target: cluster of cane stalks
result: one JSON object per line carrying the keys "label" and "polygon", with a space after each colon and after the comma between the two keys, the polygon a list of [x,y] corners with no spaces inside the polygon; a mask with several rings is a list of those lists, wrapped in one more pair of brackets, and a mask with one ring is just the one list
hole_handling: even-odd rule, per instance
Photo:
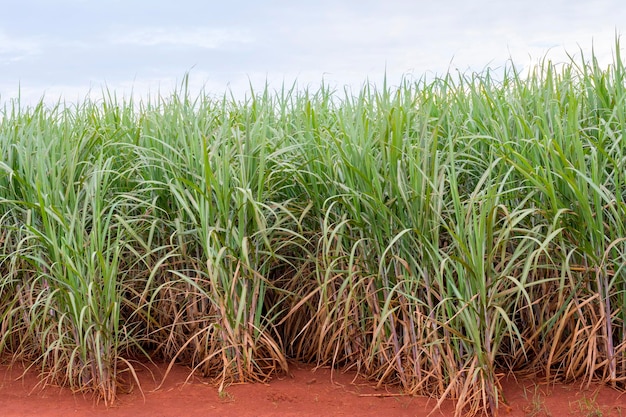
{"label": "cluster of cane stalks", "polygon": [[264,381],[287,370],[289,359],[351,369],[381,384],[397,384],[406,393],[456,401],[458,413],[496,413],[504,399],[499,380],[509,373],[532,373],[553,381],[598,381],[621,388],[626,380],[626,139],[626,76],[617,44],[613,63],[604,68],[593,55],[557,65],[546,59],[523,75],[511,64],[499,72],[459,74],[339,92],[322,85],[317,91],[291,89],[251,91],[247,99],[190,94],[184,85],[170,96],[138,102],[105,91],[102,99],[76,104],[22,106],[18,99],[6,103],[0,115],[0,353],[10,360],[19,360],[40,371],[43,382],[95,393],[108,404],[136,378],[135,369],[145,360],[184,364],[219,383]]}

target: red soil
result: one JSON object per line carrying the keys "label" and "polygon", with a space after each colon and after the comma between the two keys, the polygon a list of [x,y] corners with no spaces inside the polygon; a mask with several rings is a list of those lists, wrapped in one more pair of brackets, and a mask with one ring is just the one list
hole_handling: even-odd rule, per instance
{"label": "red soil", "polygon": [[[88,397],[55,387],[40,388],[35,371],[24,372],[21,366],[0,366],[0,417],[25,416],[49,417],[85,416],[89,417],[110,416],[123,417],[210,416],[428,416],[437,402],[432,399],[404,396],[393,390],[375,390],[371,384],[355,378],[353,374],[321,368],[316,370],[308,365],[292,364],[290,376],[276,379],[269,384],[248,384],[230,385],[220,397],[216,388],[200,378],[192,378],[185,384],[189,371],[181,367],[174,367],[161,388],[155,390],[165,367],[143,369],[139,373],[145,399],[138,388],[128,394],[121,394],[114,406],[108,408]],[[508,380],[503,381],[504,393],[511,408],[500,411],[503,416],[588,416],[626,416],[626,397],[607,387],[594,386],[583,391],[578,385],[547,385],[537,380]],[[433,412],[433,416],[453,416],[453,403],[445,402],[441,410]]]}

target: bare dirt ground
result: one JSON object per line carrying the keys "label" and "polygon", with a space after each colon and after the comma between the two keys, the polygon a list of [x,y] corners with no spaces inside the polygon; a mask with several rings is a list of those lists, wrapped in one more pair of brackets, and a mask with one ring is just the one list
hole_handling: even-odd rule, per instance
{"label": "bare dirt ground", "polygon": [[[373,384],[355,378],[353,374],[294,363],[289,376],[276,379],[268,384],[242,384],[229,386],[221,396],[215,386],[200,378],[192,378],[185,382],[190,371],[182,367],[174,367],[162,386],[155,391],[165,370],[165,366],[142,369],[139,374],[144,394],[138,389],[126,394],[121,394],[115,404],[108,408],[89,397],[56,387],[40,388],[35,371],[25,372],[20,365],[0,366],[0,417],[30,416],[45,417],[83,416],[87,417],[114,416],[119,417],[230,416],[252,417],[258,416],[426,416],[433,411],[437,401],[426,398],[405,396],[391,389],[374,389]],[[548,385],[539,380],[515,380],[510,378],[503,381],[504,393],[510,406],[501,409],[501,416],[547,416],[580,416],[593,417],[626,415],[626,396],[612,389],[595,385],[588,389],[583,389],[578,385]],[[441,409],[433,412],[432,416],[453,416],[453,402],[446,402]]]}

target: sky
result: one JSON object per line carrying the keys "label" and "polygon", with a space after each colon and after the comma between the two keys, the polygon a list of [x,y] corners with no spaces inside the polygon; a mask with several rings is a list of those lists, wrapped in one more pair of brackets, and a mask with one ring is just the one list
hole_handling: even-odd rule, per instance
{"label": "sky", "polygon": [[590,56],[592,47],[601,63],[610,64],[614,53],[616,37],[626,33],[626,4],[621,0],[433,0],[429,1],[389,0],[317,0],[313,1],[253,0],[204,1],[198,0],[147,1],[135,0],[0,0],[4,8],[0,16],[0,103],[19,97],[27,105],[43,100],[51,104],[60,100],[72,102],[101,97],[103,88],[120,96],[167,95],[175,90],[188,74],[190,90],[221,97],[226,93],[245,98],[251,87],[258,90],[267,86],[278,91],[283,85],[314,89],[322,82],[340,89],[347,87],[358,89],[366,82],[380,85],[385,76],[390,84],[399,83],[403,77],[416,79],[453,72],[482,71],[486,68],[501,68],[511,61],[522,71],[546,57],[556,62],[567,61],[567,54]]}

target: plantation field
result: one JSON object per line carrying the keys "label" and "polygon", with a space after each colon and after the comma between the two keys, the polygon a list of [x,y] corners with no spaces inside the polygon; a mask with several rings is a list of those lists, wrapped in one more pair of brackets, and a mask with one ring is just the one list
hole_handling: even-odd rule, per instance
{"label": "plantation field", "polygon": [[546,59],[524,77],[511,65],[498,77],[488,71],[477,74],[448,74],[432,80],[405,81],[399,86],[365,86],[359,91],[304,90],[252,91],[249,100],[189,94],[184,85],[172,95],[136,102],[104,92],[102,99],[73,105],[22,107],[18,100],[3,107],[0,126],[0,354],[8,361],[23,361],[41,373],[41,381],[97,395],[108,406],[123,397],[120,386],[139,381],[137,360],[184,365],[214,382],[222,394],[234,383],[267,381],[289,373],[289,360],[349,369],[382,385],[393,384],[406,395],[433,397],[434,405],[452,399],[457,414],[491,413],[507,407],[499,377],[504,374],[539,375],[547,382],[600,383],[623,390],[626,379],[626,207],[623,194],[626,190],[626,79],[618,43],[613,63],[604,69],[593,56],[557,65]]}

